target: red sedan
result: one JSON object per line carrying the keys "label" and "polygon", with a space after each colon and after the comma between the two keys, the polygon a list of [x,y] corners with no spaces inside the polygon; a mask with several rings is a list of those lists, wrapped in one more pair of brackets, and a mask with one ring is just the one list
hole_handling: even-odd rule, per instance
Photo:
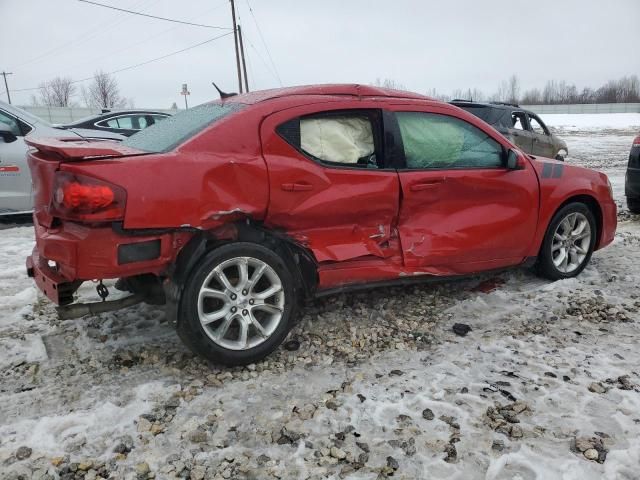
{"label": "red sedan", "polygon": [[[34,182],[36,247],[27,261],[28,273],[65,316],[76,316],[125,306],[137,300],[166,304],[168,315],[176,321],[179,335],[193,351],[213,361],[233,365],[252,363],[270,353],[282,342],[293,323],[302,299],[357,288],[455,277],[514,266],[534,266],[541,275],[554,280],[572,277],[583,271],[594,251],[612,242],[616,226],[616,209],[607,177],[601,173],[524,153],[482,120],[458,108],[421,95],[361,85],[323,85],[254,92],[204,104],[153,125],[121,143],[33,139],[29,162]],[[83,281],[120,278],[119,287],[133,292],[129,299],[74,305],[74,293]],[[100,283],[98,292],[105,298],[107,291]]]}

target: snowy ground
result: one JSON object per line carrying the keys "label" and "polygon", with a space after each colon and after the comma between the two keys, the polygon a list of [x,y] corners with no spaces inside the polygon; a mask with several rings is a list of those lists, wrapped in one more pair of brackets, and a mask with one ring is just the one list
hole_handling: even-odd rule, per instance
{"label": "snowy ground", "polygon": [[[640,479],[640,268],[640,219],[622,209],[615,244],[595,254],[591,264],[578,279],[549,283],[524,270],[448,284],[379,290],[364,294],[335,296],[309,305],[292,335],[302,343],[294,353],[282,349],[260,364],[242,369],[223,369],[207,365],[184,349],[159,308],[144,306],[75,321],[60,321],[24,275],[24,259],[34,243],[30,226],[0,229],[0,478],[264,478],[303,479],[309,478],[498,479]],[[622,194],[624,166],[636,128],[634,119],[603,123],[576,114],[577,120],[543,118],[569,141],[570,161],[610,173],[620,207],[624,207]],[[575,448],[589,442],[600,462],[589,460]],[[450,330],[455,322],[470,324],[472,331],[460,338]],[[93,295],[91,284],[81,291],[85,298]]]}

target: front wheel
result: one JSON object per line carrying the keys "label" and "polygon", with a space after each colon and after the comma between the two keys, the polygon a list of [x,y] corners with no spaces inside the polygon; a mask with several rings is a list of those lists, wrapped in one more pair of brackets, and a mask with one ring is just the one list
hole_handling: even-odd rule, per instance
{"label": "front wheel", "polygon": [[192,351],[214,362],[229,365],[244,365],[258,361],[273,351],[284,339],[292,326],[296,303],[293,277],[281,257],[272,251],[260,245],[242,242],[225,245],[206,254],[187,280],[181,299],[177,326],[179,336]]}
{"label": "front wheel", "polygon": [[552,280],[556,280],[574,277],[584,269],[590,260],[596,241],[597,228],[593,213],[585,204],[575,202],[562,207],[553,217],[546,232],[538,258],[537,271],[543,276]]}

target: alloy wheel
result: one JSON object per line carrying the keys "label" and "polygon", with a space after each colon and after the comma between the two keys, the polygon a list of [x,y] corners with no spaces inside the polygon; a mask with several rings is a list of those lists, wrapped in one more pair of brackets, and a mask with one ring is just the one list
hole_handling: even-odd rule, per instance
{"label": "alloy wheel", "polygon": [[574,212],[567,215],[558,225],[555,230],[551,244],[551,257],[554,264],[558,271],[567,274],[573,272],[583,264],[589,253],[592,233],[590,224],[586,216],[578,212]]}
{"label": "alloy wheel", "polygon": [[201,325],[209,338],[221,347],[233,350],[244,350],[256,347],[269,338],[281,322],[285,305],[285,295],[281,280],[273,268],[263,261],[256,258],[243,256],[229,259],[214,267],[201,286],[198,297],[198,314]]}

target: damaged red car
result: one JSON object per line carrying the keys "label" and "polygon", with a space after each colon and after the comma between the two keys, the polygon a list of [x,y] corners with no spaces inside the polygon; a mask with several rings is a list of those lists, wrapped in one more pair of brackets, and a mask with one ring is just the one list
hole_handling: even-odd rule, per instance
{"label": "damaged red car", "polygon": [[[304,299],[357,288],[457,277],[508,267],[531,266],[548,279],[573,277],[584,269],[594,251],[612,242],[616,226],[616,207],[606,175],[550,159],[526,155],[482,120],[456,107],[416,94],[360,85],[327,85],[278,89],[233,96],[199,106],[162,121],[120,143],[51,139],[30,139],[29,163],[34,183],[34,222],[37,244],[27,262],[28,273],[65,316],[71,317],[123,307],[138,301],[166,304],[167,313],[176,323],[179,336],[194,352],[215,362],[236,365],[257,361],[275,349],[285,338]],[[119,278],[119,287],[131,291],[131,297],[91,304],[74,303],[74,293],[83,281]],[[106,298],[106,288],[100,282],[98,292]]]}

